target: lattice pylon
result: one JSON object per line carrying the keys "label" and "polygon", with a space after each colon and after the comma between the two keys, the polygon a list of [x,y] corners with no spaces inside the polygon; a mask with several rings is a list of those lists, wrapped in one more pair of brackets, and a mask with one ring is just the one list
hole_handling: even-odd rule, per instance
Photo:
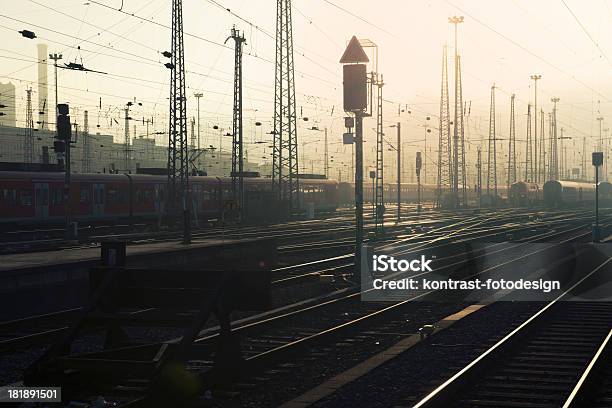
{"label": "lattice pylon", "polygon": [[538,153],[539,156],[538,161],[538,169],[539,177],[538,175],[539,182],[543,183],[547,181],[546,176],[546,156],[545,139],[544,135],[545,125],[544,126],[545,121],[544,112],[541,108],[539,117],[540,119],[540,136],[537,142],[539,146]]}
{"label": "lattice pylon", "polygon": [[459,111],[457,117],[457,121],[454,125],[457,131],[457,141],[458,145],[456,149],[459,163],[455,167],[457,170],[457,177],[454,177],[455,181],[454,183],[456,198],[456,205],[459,206],[463,205],[467,207],[467,184],[466,171],[465,154],[464,117],[465,113],[463,109],[462,81],[461,68],[461,59],[460,55],[457,55],[457,84],[456,89],[458,93],[457,102],[458,100]]}
{"label": "lattice pylon", "polygon": [[533,144],[531,128],[531,116],[532,118],[531,109],[531,104],[528,104],[527,120],[526,143],[526,152],[525,171],[525,175],[524,179],[528,182],[535,182],[534,166],[533,159]]}
{"label": "lattice pylon", "polygon": [[232,174],[231,172],[233,198],[238,205],[241,220],[244,206],[244,178],[243,174],[244,170],[243,141],[242,91],[242,46],[245,41],[245,37],[234,27],[229,38],[233,39],[235,44],[234,79],[233,119],[232,126]]}
{"label": "lattice pylon", "polygon": [[378,209],[384,207],[384,156],[383,105],[383,98],[382,89],[384,85],[382,74],[379,79],[377,72],[373,77],[374,83],[377,89],[377,127],[376,160],[376,175],[375,198],[375,230],[377,234],[383,232],[384,216]]}
{"label": "lattice pylon", "polygon": [[447,45],[443,47],[442,69],[441,92],[440,104],[439,127],[438,164],[437,190],[436,199],[438,207],[442,205],[442,196],[445,191],[450,191],[452,184],[453,176],[452,171],[451,148],[450,113],[448,83],[448,74]]}
{"label": "lattice pylon", "polygon": [[91,172],[91,142],[89,132],[88,115],[88,111],[86,110],[84,111],[83,134],[83,149],[82,172],[87,173]]}
{"label": "lattice pylon", "polygon": [[34,163],[34,143],[33,124],[32,101],[32,90],[27,88],[26,92],[27,96],[26,115],[25,137],[24,140],[24,163]]}
{"label": "lattice pylon", "polygon": [[272,186],[279,199],[288,202],[289,211],[300,207],[298,169],[298,144],[297,137],[294,68],[291,5],[291,0],[277,0],[276,37],[275,88],[273,146]]}
{"label": "lattice pylon", "polygon": [[183,27],[182,0],[173,0],[172,7],[172,29],[171,60],[169,67],[171,71],[170,94],[168,161],[168,185],[166,197],[166,210],[169,220],[176,221],[180,210],[186,211],[189,204],[188,196],[189,148],[187,126],[186,105]]}

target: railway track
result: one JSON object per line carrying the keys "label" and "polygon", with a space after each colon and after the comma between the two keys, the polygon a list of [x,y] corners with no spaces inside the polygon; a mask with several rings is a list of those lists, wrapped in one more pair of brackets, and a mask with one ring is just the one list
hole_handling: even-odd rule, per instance
{"label": "railway track", "polygon": [[[36,316],[0,323],[0,349],[8,350],[49,343],[58,334],[66,329],[79,309],[70,309],[40,316]],[[297,285],[304,281],[318,279],[322,275],[333,275],[335,280],[340,281],[353,278],[352,273],[354,265],[353,252],[351,250],[345,253],[325,258],[280,267],[273,270],[273,286]],[[396,253],[403,254],[426,248],[433,250],[439,249],[449,245],[449,240],[456,235],[454,231],[447,232],[456,227],[459,223],[450,223],[404,239],[399,239],[403,249]],[[493,226],[478,228],[484,223],[476,216],[471,222],[463,220],[459,222],[463,225],[461,237],[454,239],[453,244],[468,242],[476,237],[482,239],[500,235],[499,226]],[[279,252],[301,252],[306,248],[318,251],[324,248],[334,248],[334,241],[325,240],[321,242],[287,245],[279,248]],[[391,237],[389,243],[382,241],[380,246],[381,250],[392,246],[397,250],[397,238]],[[441,265],[452,265],[456,258],[452,254],[447,257],[438,259]],[[506,232],[532,228],[531,224],[518,226],[513,225],[506,227]],[[497,221],[502,222],[509,219],[513,219],[515,215],[497,215]],[[350,246],[348,240],[339,242],[335,247],[343,249]],[[532,240],[549,236],[548,233],[533,234]],[[560,215],[550,222],[557,220],[564,220],[564,215]],[[487,223],[494,222],[488,219]]]}
{"label": "railway track", "polygon": [[[403,332],[406,324],[403,313],[411,305],[418,308],[413,301],[420,298],[425,299],[436,291],[415,293],[410,299],[396,303],[380,303],[358,302],[359,294],[350,294],[327,303],[323,303],[264,321],[252,322],[234,329],[234,333],[243,338],[248,351],[245,355],[246,362],[256,367],[254,371],[258,373],[265,367],[269,369],[272,363],[294,358],[303,361],[302,351],[318,349],[322,344],[350,344],[357,339],[368,336],[362,336],[363,329],[367,326],[367,332],[374,334],[378,331]],[[509,261],[505,265],[521,261],[531,256],[538,256],[543,250],[538,249]],[[309,316],[315,314],[325,316],[322,322],[311,323],[312,317],[307,325],[304,321],[304,312]],[[567,242],[582,238],[591,232],[581,232],[563,240]],[[212,367],[204,365],[199,361],[193,368],[204,372]],[[212,333],[203,337],[198,341],[205,342],[214,340],[217,335]],[[333,353],[334,347],[321,347],[330,351],[328,358],[339,359]],[[564,233],[558,231],[549,234],[549,238],[558,237]],[[503,265],[499,265],[480,272],[477,274],[490,272]],[[543,236],[538,236],[534,238],[542,240]]]}
{"label": "railway track", "polygon": [[[63,229],[51,228],[36,230],[8,232],[4,233],[2,253],[10,253],[29,252],[97,246],[102,241],[112,239],[120,239],[128,241],[131,245],[176,240],[182,236],[182,231],[149,231],[131,232],[133,227],[145,229],[146,224],[135,224],[131,226],[126,224],[117,226],[97,226],[93,231],[83,228],[89,233],[81,238],[78,243],[67,241],[63,238]],[[345,214],[329,216],[316,220],[294,221],[263,226],[252,225],[238,226],[194,228],[192,232],[193,239],[201,239],[221,237],[229,239],[253,238],[273,235],[285,239],[289,239],[293,236],[299,235],[308,237],[319,233],[332,231],[337,234],[345,233],[350,235],[354,229],[353,222],[354,215],[347,210]],[[429,226],[443,224],[451,224],[459,222],[468,214],[473,214],[475,210],[469,210],[465,209],[458,212],[443,212],[435,213],[427,212],[408,214],[404,215],[400,223],[396,223],[396,218],[392,216],[386,216],[385,226],[392,231],[402,227],[407,227],[416,224],[420,226]],[[517,209],[499,211],[522,212],[533,212],[533,210]],[[371,228],[366,213],[366,234]],[[110,230],[102,234],[96,234],[101,230]],[[27,239],[14,239],[21,235]],[[111,229],[120,228],[119,233]],[[55,237],[48,237],[54,233]]]}
{"label": "railway track", "polygon": [[[346,331],[356,330],[366,325],[374,325],[375,320],[389,322],[387,328],[394,329],[403,320],[401,311],[412,299],[395,304],[365,303],[359,302],[359,292],[341,294],[341,290],[337,296],[323,301],[312,302],[307,306],[294,309],[290,307],[277,315],[260,318],[256,316],[234,325],[234,333],[245,338],[247,352],[244,357],[249,367],[265,367],[275,361],[283,360],[289,354],[295,355],[309,345],[325,343],[329,338],[342,337]],[[330,266],[329,263],[338,262],[325,259],[308,265],[298,265],[293,269],[285,269],[285,275],[296,273],[296,277],[320,274],[335,268],[348,271],[352,266],[352,262]],[[483,224],[476,218],[473,223],[474,236],[486,236],[486,232],[495,235],[499,234],[494,225],[490,225],[486,228],[480,228]],[[554,231],[545,233],[534,234],[529,238],[525,238],[524,242],[554,238],[568,233],[566,231]],[[197,342],[201,344],[213,344],[218,335],[218,329],[210,328]],[[212,369],[212,360],[200,360],[192,362],[191,368],[201,373]],[[420,245],[428,241],[420,236],[413,239],[419,242],[404,240],[401,244]],[[429,244],[445,245],[445,241],[436,237],[429,240]],[[319,269],[314,272],[300,272],[302,268],[313,266]],[[564,217],[560,216],[552,225],[563,226]],[[461,235],[461,239],[470,240],[470,235],[466,229]],[[591,233],[587,232],[570,237],[576,240]],[[313,321],[312,315],[328,317],[320,321]],[[497,219],[498,223],[511,216],[511,213]],[[510,224],[506,229],[518,228],[515,224]],[[277,284],[292,277],[279,278]],[[439,231],[442,235],[446,226],[441,226]],[[415,296],[428,296],[427,292]],[[291,324],[291,319],[295,319],[296,324]],[[447,267],[452,267],[451,261]],[[399,314],[393,317],[394,312]]]}
{"label": "railway track", "polygon": [[[610,400],[606,400],[611,388],[605,388],[601,396],[578,396],[589,379],[589,370],[601,359],[608,358],[610,336],[612,324],[612,304],[608,302],[579,301],[573,297],[573,291],[589,283],[589,279],[593,279],[612,270],[612,257],[599,262],[581,279],[562,294],[553,300],[456,374],[416,404],[414,408],[448,407],[529,407],[536,408],[559,407],[594,407],[601,402],[603,406],[609,406]],[[590,397],[591,402],[584,400]]]}

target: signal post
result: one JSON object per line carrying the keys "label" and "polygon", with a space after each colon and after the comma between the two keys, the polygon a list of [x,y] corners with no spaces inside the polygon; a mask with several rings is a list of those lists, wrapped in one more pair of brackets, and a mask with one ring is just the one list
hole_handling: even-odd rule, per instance
{"label": "signal post", "polygon": [[370,116],[367,112],[367,73],[366,64],[369,60],[357,38],[353,36],[340,60],[343,65],[343,105],[346,112],[354,115],[354,121],[355,135],[345,134],[344,144],[355,144],[355,213],[356,223],[355,246],[355,279],[360,279],[362,266],[363,224],[363,117]]}

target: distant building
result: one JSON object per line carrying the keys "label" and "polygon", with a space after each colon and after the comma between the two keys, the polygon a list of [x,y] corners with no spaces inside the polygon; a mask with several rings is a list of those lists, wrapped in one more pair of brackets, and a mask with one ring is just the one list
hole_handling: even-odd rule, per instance
{"label": "distant building", "polygon": [[0,105],[4,105],[4,107],[0,108],[0,113],[4,114],[0,116],[0,126],[5,126],[16,127],[16,99],[15,86],[10,82],[6,84],[0,82]]}
{"label": "distant building", "polygon": [[[85,168],[85,145],[89,146],[88,158],[91,173],[101,173],[126,172],[125,165],[125,155],[126,149],[124,143],[115,143],[112,135],[102,134],[97,133],[88,135],[79,132],[76,143],[72,145],[71,156],[71,168],[73,173],[82,173]],[[129,173],[137,173],[137,168],[167,168],[167,147],[156,144],[154,139],[142,137],[132,139],[129,149],[130,163]],[[0,162],[25,162],[25,129],[21,127],[0,126]],[[223,152],[219,155],[217,151],[204,151],[196,161],[199,169],[206,171],[208,175],[229,177],[231,170],[231,152]],[[56,157],[53,149],[55,130],[36,130],[34,132],[34,163],[57,163]],[[258,165],[253,163],[245,162],[245,171],[258,171]],[[83,143],[88,137],[88,144]]]}

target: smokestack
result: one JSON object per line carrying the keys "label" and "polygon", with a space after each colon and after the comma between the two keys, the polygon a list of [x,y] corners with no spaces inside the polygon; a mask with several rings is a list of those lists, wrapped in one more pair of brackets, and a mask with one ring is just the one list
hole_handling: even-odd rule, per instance
{"label": "smokestack", "polygon": [[50,107],[48,99],[48,93],[47,64],[48,52],[46,44],[37,44],[38,56],[38,106],[39,112],[38,119],[40,123],[38,127],[40,129],[48,129],[48,114]]}

